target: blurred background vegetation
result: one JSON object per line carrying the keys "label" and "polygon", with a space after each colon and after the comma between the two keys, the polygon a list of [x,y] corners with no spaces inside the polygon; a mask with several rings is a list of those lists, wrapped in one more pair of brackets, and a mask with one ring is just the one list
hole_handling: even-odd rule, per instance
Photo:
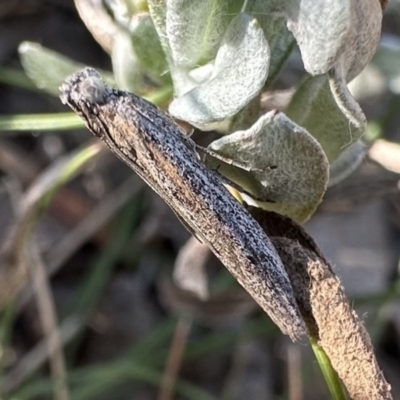
{"label": "blurred background vegetation", "polygon": [[[185,256],[184,247],[190,236],[163,202],[121,163],[95,142],[77,119],[69,114],[46,115],[66,111],[56,96],[58,87],[45,86],[54,81],[45,66],[53,64],[57,77],[63,67],[50,57],[43,65],[36,65],[37,73],[43,72],[43,86],[40,91],[23,72],[20,54],[41,50],[39,44],[83,64],[110,72],[113,66],[110,57],[93,38],[80,19],[72,0],[1,0],[0,11],[0,231],[4,254],[16,263],[27,262],[32,270],[30,284],[17,285],[18,296],[12,296],[15,287],[0,282],[0,301],[5,304],[0,315],[0,387],[2,399],[56,399],[60,400],[119,399],[205,399],[288,399],[292,400],[329,398],[328,390],[308,346],[294,345],[284,337],[226,271],[208,252],[198,254],[207,264],[212,296],[204,302],[176,287],[171,279],[174,266]],[[385,10],[381,43],[372,62],[351,84],[352,93],[362,107],[369,121],[368,138],[376,140],[366,159],[353,175],[328,190],[317,212],[305,226],[331,261],[372,337],[380,365],[393,389],[393,398],[400,398],[400,306],[399,302],[400,180],[400,3],[393,0]],[[285,101],[285,91],[298,83],[303,73],[299,52],[295,49],[275,83],[274,104]],[[163,106],[172,92],[168,89],[152,94],[152,100]],[[195,139],[206,145],[218,136],[212,132],[200,135],[195,131]],[[43,114],[33,117],[26,114]]]}

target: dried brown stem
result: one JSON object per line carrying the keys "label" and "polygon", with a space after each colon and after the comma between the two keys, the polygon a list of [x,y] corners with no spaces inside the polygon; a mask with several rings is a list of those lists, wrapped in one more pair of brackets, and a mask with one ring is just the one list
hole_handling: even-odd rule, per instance
{"label": "dried brown stem", "polygon": [[75,5],[78,11],[80,17],[88,29],[95,39],[108,54],[111,54],[113,40],[120,29],[107,12],[101,0],[75,0]]}
{"label": "dried brown stem", "polygon": [[57,326],[57,316],[56,309],[50,286],[47,278],[46,269],[41,259],[37,246],[31,242],[28,258],[28,262],[30,266],[30,274],[35,289],[35,293],[43,332],[46,342],[49,359],[50,368],[53,379],[53,391],[55,400],[70,400],[69,391],[67,381],[67,375],[62,343]]}
{"label": "dried brown stem", "polygon": [[158,400],[172,400],[173,398],[175,383],[182,363],[184,351],[185,350],[192,325],[192,318],[188,316],[181,316],[176,327],[167,362],[158,396]]}

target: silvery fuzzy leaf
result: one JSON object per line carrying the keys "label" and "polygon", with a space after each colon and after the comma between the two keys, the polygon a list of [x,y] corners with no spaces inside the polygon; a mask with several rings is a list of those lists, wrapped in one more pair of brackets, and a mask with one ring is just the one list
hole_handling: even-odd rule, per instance
{"label": "silvery fuzzy leaf", "polygon": [[172,60],[171,55],[171,51],[169,47],[167,36],[166,27],[167,0],[148,0],[149,13],[152,19],[159,38],[160,42],[169,63]]}
{"label": "silvery fuzzy leaf", "polygon": [[[38,43],[25,41],[21,43],[18,49],[21,62],[26,74],[35,84],[38,88],[52,95],[59,96],[59,88],[66,78],[75,72],[85,67],[85,65],[77,62],[63,55],[42,46]],[[111,73],[104,71],[100,72],[109,85],[115,86],[115,80]]]}
{"label": "silvery fuzzy leaf", "polygon": [[276,32],[280,28],[275,25],[280,23],[283,18],[285,14],[285,1],[279,0],[248,0],[243,11],[252,16],[256,18],[259,23],[268,41]]}
{"label": "silvery fuzzy leaf", "polygon": [[200,67],[193,69],[188,72],[188,76],[190,77],[191,81],[195,83],[196,84],[200,84],[209,79],[211,76],[213,72],[214,68],[214,62],[210,62],[210,63],[204,65]]}
{"label": "silvery fuzzy leaf", "polygon": [[340,155],[330,166],[330,173],[328,187],[332,187],[348,177],[360,166],[365,157],[367,153],[367,146],[360,139],[354,143],[346,148]]}
{"label": "silvery fuzzy leaf", "polygon": [[138,57],[138,60],[144,72],[154,81],[162,83],[170,82],[170,77],[168,73],[168,67],[164,53],[152,19],[148,13],[141,13],[135,15],[132,19],[129,25],[129,30],[134,50]]}
{"label": "silvery fuzzy leaf", "polygon": [[236,13],[229,12],[229,2],[224,0],[206,0],[198,1],[176,0],[170,0],[167,2],[166,21],[166,34],[168,39],[174,66],[179,67],[191,68],[201,64],[204,60],[208,61],[215,57],[222,38]]}
{"label": "silvery fuzzy leaf", "polygon": [[261,93],[260,93],[232,118],[229,120],[229,124],[226,130],[218,130],[218,132],[223,133],[231,133],[240,130],[244,130],[253,125],[259,118],[262,113],[261,110]]}
{"label": "silvery fuzzy leaf", "polygon": [[139,93],[142,81],[142,71],[136,52],[134,51],[130,36],[128,32],[121,29],[115,37],[112,46],[111,57],[114,75],[118,86],[121,90],[127,90]]}
{"label": "silvery fuzzy leaf", "polygon": [[312,75],[318,75],[328,72],[335,64],[345,45],[350,22],[351,12],[351,0],[337,0],[332,2],[331,0],[298,0],[294,1],[286,1],[287,25],[289,29],[293,34],[299,46],[305,69]]}
{"label": "silvery fuzzy leaf", "polygon": [[269,72],[268,77],[266,84],[266,88],[271,87],[278,75],[281,69],[286,61],[289,57],[293,50],[296,44],[295,39],[291,32],[287,28],[284,19],[280,19],[279,21],[276,21],[274,26],[275,28],[274,33],[268,41],[270,48],[271,55],[270,62]]}
{"label": "silvery fuzzy leaf", "polygon": [[[211,156],[206,155],[206,166],[217,170],[228,179],[243,188],[243,193],[251,194],[250,198],[256,198],[258,206],[287,215],[297,221],[304,221],[310,216],[319,204],[326,189],[329,175],[329,166],[325,155],[319,143],[303,128],[294,123],[282,113],[273,111],[263,115],[249,130],[239,131],[214,141],[208,148],[251,170],[247,171],[242,168],[221,161]],[[277,168],[268,169],[273,166]]]}
{"label": "silvery fuzzy leaf", "polygon": [[345,149],[353,143],[360,139],[366,129],[366,118],[360,107],[349,92],[345,79],[339,69],[335,68],[330,73],[315,77],[308,76],[296,91],[288,107],[285,111],[288,117],[305,128],[312,135],[318,140],[325,152],[330,163],[336,160]]}
{"label": "silvery fuzzy leaf", "polygon": [[[183,95],[188,92],[207,81],[211,78],[214,70],[214,63],[213,61],[200,67],[189,70],[185,68],[173,66],[171,63],[172,69],[171,71],[173,79],[174,85],[174,91],[176,96]],[[217,126],[220,124],[218,122],[215,124],[212,123],[208,126]],[[207,128],[211,130],[216,128]]]}
{"label": "silvery fuzzy leaf", "polygon": [[380,38],[382,21],[382,9],[380,3],[374,0],[351,0],[351,18],[349,28],[346,37],[346,41],[344,49],[338,64],[342,69],[348,83],[350,81],[360,73],[371,60],[378,46]]}
{"label": "silvery fuzzy leaf", "polygon": [[348,81],[355,77],[371,59],[379,41],[381,27],[382,11],[379,2],[375,0],[338,0],[334,2],[326,0],[317,1],[307,0],[286,2],[287,25],[296,39],[300,49],[305,68],[312,76],[326,73],[334,66],[340,64]]}
{"label": "silvery fuzzy leaf", "polygon": [[210,123],[222,121],[233,116],[253,99],[262,89],[268,74],[269,58],[270,54],[268,44],[261,28],[256,20],[247,14],[239,14],[231,23],[223,39],[215,61],[213,72],[209,80],[177,98],[170,104],[169,111],[175,117],[186,121],[202,129],[208,129]]}

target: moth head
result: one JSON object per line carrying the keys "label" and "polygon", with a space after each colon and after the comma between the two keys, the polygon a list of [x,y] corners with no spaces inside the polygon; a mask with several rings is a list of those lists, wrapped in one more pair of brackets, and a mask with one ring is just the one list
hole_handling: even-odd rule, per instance
{"label": "moth head", "polygon": [[106,86],[104,82],[101,77],[95,76],[89,76],[79,83],[79,87],[82,99],[86,101],[90,104],[96,104],[101,103],[104,99],[106,92]]}
{"label": "moth head", "polygon": [[67,78],[60,88],[61,93],[60,97],[63,104],[67,104],[76,111],[80,110],[82,101],[88,107],[102,103],[106,95],[107,87],[100,75],[94,68],[86,67]]}
{"label": "moth head", "polygon": [[98,118],[99,107],[105,103],[107,91],[110,90],[103,81],[100,74],[94,69],[89,67],[87,67],[69,76],[60,88],[61,95],[60,96],[62,103],[69,106],[84,119],[85,122],[89,129],[97,136],[101,138],[103,134],[102,126],[101,122]]}

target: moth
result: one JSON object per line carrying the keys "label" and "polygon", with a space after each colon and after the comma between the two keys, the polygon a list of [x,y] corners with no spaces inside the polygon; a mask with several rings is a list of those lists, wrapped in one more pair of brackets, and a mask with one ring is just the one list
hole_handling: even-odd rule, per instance
{"label": "moth", "polygon": [[225,266],[279,327],[294,340],[298,340],[307,332],[295,299],[289,278],[276,251],[268,237],[259,225],[225,187],[216,171],[208,169],[198,157],[195,144],[177,124],[167,114],[151,103],[134,94],[108,87],[97,71],[91,68],[86,68],[69,77],[61,87],[61,100],[81,116],[91,132],[106,144],[111,151],[141,177],[154,191],[160,195],[175,213],[187,229],[201,241],[207,244]]}

